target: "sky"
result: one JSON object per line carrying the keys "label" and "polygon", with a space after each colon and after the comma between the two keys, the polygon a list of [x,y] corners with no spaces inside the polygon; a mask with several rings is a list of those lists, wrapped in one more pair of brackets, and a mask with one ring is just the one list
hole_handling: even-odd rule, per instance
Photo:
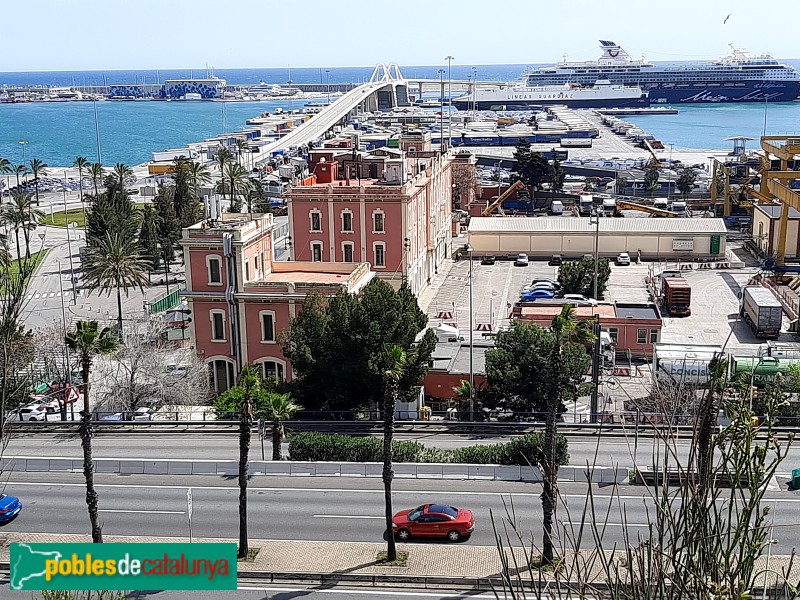
{"label": "sky", "polygon": [[371,66],[383,62],[409,66],[442,64],[448,54],[461,64],[522,64],[556,62],[566,53],[571,61],[598,58],[598,38],[616,41],[635,57],[645,54],[649,60],[714,59],[727,53],[729,42],[757,53],[769,52],[781,59],[800,58],[796,34],[800,11],[797,0],[757,2],[750,0],[672,0],[668,2],[572,0],[552,3],[539,0],[506,0],[496,3],[486,0],[397,0],[306,0],[302,2],[257,0],[3,0],[0,4],[3,24],[0,36],[0,71],[153,69],[214,67],[218,68]]}

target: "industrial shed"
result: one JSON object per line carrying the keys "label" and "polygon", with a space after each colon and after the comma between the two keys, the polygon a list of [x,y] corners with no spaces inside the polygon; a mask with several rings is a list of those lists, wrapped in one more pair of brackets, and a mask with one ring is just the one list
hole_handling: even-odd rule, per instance
{"label": "industrial shed", "polygon": [[513,256],[519,253],[526,253],[532,258],[545,258],[559,253],[565,258],[573,258],[594,252],[597,234],[600,256],[613,257],[622,252],[628,252],[632,258],[691,260],[724,257],[726,252],[726,228],[721,218],[600,218],[599,229],[590,218],[566,217],[472,217],[468,229],[469,241],[475,256],[493,255],[500,256]]}

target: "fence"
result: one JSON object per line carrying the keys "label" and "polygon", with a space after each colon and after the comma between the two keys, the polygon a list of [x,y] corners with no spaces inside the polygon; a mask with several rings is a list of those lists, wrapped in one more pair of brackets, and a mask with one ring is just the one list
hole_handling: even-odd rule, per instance
{"label": "fence", "polygon": [[180,287],[158,299],[148,303],[147,308],[148,314],[153,314],[166,311],[178,305],[180,302],[181,293],[186,288]]}

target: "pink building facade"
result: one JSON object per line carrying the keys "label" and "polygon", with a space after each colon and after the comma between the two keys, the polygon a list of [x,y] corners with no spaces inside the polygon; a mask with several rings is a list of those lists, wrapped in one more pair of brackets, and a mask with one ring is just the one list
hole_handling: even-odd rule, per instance
{"label": "pink building facade", "polygon": [[431,150],[430,134],[401,136],[397,148],[383,148],[367,153],[327,148],[311,154],[310,168],[316,177],[315,185],[294,187],[287,195],[293,260],[342,264],[369,263],[375,274],[396,286],[406,280],[415,294],[426,287],[442,262],[451,254],[452,222],[452,158]]}
{"label": "pink building facade", "polygon": [[283,355],[279,341],[280,336],[300,310],[307,294],[335,295],[341,289],[357,294],[374,276],[366,262],[338,263],[323,263],[307,261],[287,262],[273,262],[272,231],[274,225],[272,215],[253,215],[225,213],[222,220],[199,223],[183,230],[181,242],[186,262],[186,290],[184,294],[192,314],[191,339],[199,357],[208,365],[212,387],[218,394],[233,386],[243,365],[252,364],[261,369],[262,375],[291,380],[291,366]]}

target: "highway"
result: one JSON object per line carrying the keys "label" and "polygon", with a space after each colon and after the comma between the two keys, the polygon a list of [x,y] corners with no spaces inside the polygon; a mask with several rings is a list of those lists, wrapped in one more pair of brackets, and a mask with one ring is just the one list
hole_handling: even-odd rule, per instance
{"label": "highway", "polygon": [[[229,433],[202,434],[188,433],[165,433],[99,434],[93,441],[94,458],[238,460],[238,435],[233,428]],[[625,438],[619,435],[609,436],[573,435],[568,438],[571,465],[584,465],[632,467],[637,462],[641,468],[654,464],[654,451],[663,456],[663,442],[645,436]],[[42,433],[38,434],[19,434],[12,437],[5,452],[6,456],[28,456],[82,458],[79,437],[71,435]],[[429,447],[454,448],[473,445],[507,442],[507,437],[454,435],[437,433],[397,433],[394,439],[419,441]],[[779,476],[789,478],[792,467],[800,464],[800,445],[796,444],[790,448],[789,454],[779,470]],[[262,445],[255,433],[251,445],[250,460],[262,460]],[[684,459],[688,456],[689,442],[688,438],[677,439],[677,455]],[[271,459],[271,443],[268,437],[263,444],[265,459]],[[288,442],[283,443],[284,458],[288,456]]]}
{"label": "highway", "polygon": [[[381,542],[383,532],[383,489],[380,479],[316,478],[287,478],[252,476],[249,489],[250,536],[255,539]],[[187,491],[191,486],[193,499],[192,533],[199,538],[233,538],[238,532],[238,490],[235,477],[203,476],[96,475],[104,533],[111,535],[132,535],[187,538]],[[395,511],[428,502],[443,502],[474,511],[477,527],[468,544],[494,546],[490,510],[498,521],[506,517],[504,502],[512,501],[519,525],[537,539],[541,517],[540,484],[475,481],[396,480],[394,487]],[[84,499],[85,491],[82,474],[16,473],[10,475],[4,491],[21,497],[25,507],[21,516],[2,530],[9,532],[79,534],[89,531]],[[647,488],[626,485],[593,487],[596,515],[609,515],[603,540],[605,544],[622,543],[623,518],[631,536],[646,532],[648,508],[652,510]],[[769,493],[774,540],[773,553],[788,554],[796,544],[800,530],[795,494]],[[561,501],[556,518],[562,533],[574,532],[581,524],[588,496],[585,484],[560,484]],[[594,547],[589,532],[584,534],[583,548]]]}

